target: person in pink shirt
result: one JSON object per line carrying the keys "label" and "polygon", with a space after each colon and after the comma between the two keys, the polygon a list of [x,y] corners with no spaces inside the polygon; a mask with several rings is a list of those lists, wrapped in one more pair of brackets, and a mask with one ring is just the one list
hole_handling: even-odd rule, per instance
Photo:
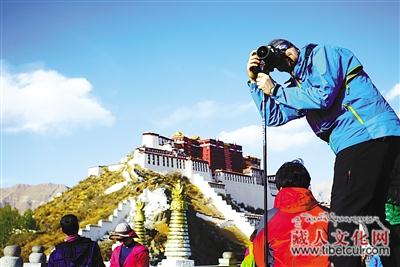
{"label": "person in pink shirt", "polygon": [[111,232],[110,239],[116,240],[122,243],[114,249],[110,261],[110,267],[149,267],[149,253],[147,247],[141,244],[134,241],[134,237],[137,237],[137,235],[131,228],[128,223],[119,223],[114,232]]}

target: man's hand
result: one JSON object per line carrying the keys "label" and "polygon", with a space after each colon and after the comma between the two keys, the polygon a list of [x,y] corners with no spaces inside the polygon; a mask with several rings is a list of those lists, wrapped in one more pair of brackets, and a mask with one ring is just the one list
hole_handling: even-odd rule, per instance
{"label": "man's hand", "polygon": [[252,50],[249,55],[249,59],[247,65],[247,73],[251,82],[255,83],[256,77],[257,79],[256,75],[250,70],[253,66],[254,68],[258,67],[258,66],[260,62],[258,57],[256,53],[256,50]]}
{"label": "man's hand", "polygon": [[275,85],[273,81],[270,76],[264,73],[259,73],[256,79],[256,83],[258,87],[258,88],[262,89],[265,94],[267,95],[271,95],[272,93],[272,89],[273,89]]}

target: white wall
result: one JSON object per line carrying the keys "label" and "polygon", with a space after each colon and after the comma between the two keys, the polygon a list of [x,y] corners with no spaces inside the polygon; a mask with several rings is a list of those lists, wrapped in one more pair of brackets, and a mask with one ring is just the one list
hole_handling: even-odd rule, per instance
{"label": "white wall", "polygon": [[196,174],[201,175],[204,179],[208,181],[212,181],[212,174],[207,162],[198,161],[187,159],[181,157],[177,157],[164,155],[165,156],[152,153],[146,152],[139,148],[135,150],[134,155],[134,163],[139,165],[144,168],[163,174],[166,174],[172,172],[178,172],[185,176],[189,177]]}
{"label": "white wall", "polygon": [[226,221],[226,225],[234,224],[242,233],[249,237],[252,233],[254,231],[254,227],[246,220],[244,213],[237,212],[233,210],[231,206],[227,204],[225,200],[223,200],[221,196],[217,195],[213,188],[212,189],[206,180],[202,177],[198,175],[193,176],[189,177],[190,182],[199,188],[204,195],[206,197],[211,199],[213,204],[217,209],[220,212],[224,215]]}
{"label": "white wall", "polygon": [[209,182],[210,187],[214,189],[214,190],[217,194],[221,194],[225,196],[226,194],[225,185],[222,183],[217,183],[217,184],[214,182]]}
{"label": "white wall", "polygon": [[142,146],[144,146],[154,148],[159,148],[158,135],[156,135],[149,133],[144,133],[142,136]]}
{"label": "white wall", "polygon": [[113,172],[123,170],[121,169],[125,166],[122,164],[117,163],[117,164],[108,165],[107,167],[109,171]]}
{"label": "white wall", "polygon": [[172,151],[173,147],[172,149],[171,143],[173,142],[172,140],[168,138],[157,134],[151,133],[144,133],[142,136],[142,146],[148,147],[150,148],[161,149],[169,151]]}
{"label": "white wall", "polygon": [[[217,179],[225,184],[225,189],[226,193],[231,195],[234,200],[239,203],[244,203],[245,205],[249,205],[255,208],[264,208],[264,186],[256,183],[256,178],[252,176],[232,173],[226,172],[217,172]],[[271,194],[270,188],[268,186],[268,209],[273,208],[274,198]]]}
{"label": "white wall", "polygon": [[102,173],[102,167],[100,166],[93,166],[95,167],[90,167],[88,170],[88,177],[92,175],[99,177]]}
{"label": "white wall", "polygon": [[[225,181],[225,187],[226,193],[231,195],[234,200],[239,203],[244,203],[245,205],[249,205],[255,208],[264,208],[264,188],[262,185],[254,184],[240,183],[242,182]],[[273,200],[272,196],[268,193],[268,209],[273,208]]]}
{"label": "white wall", "polygon": [[209,169],[208,163],[202,162],[203,161],[190,160],[186,160],[186,161],[185,175],[188,177],[193,177],[196,175],[202,176],[205,180],[209,182],[213,180],[210,168]]}

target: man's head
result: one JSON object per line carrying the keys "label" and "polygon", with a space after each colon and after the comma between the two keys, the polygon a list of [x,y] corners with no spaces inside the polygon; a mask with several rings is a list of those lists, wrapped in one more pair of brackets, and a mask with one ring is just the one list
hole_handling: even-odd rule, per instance
{"label": "man's head", "polygon": [[63,232],[67,235],[73,235],[78,234],[79,229],[79,225],[78,220],[76,216],[72,214],[68,214],[68,215],[63,216],[60,221],[60,224]]}
{"label": "man's head", "polygon": [[309,173],[300,160],[296,160],[284,163],[278,170],[275,177],[276,185],[278,189],[289,187],[297,187],[308,188],[310,185],[310,181],[311,179]]}
{"label": "man's head", "polygon": [[277,49],[278,49],[284,53],[285,57],[283,57],[281,62],[277,67],[278,71],[288,72],[290,73],[293,69],[297,62],[299,54],[299,49],[293,44],[289,41],[282,39],[274,39],[267,45],[269,45]]}

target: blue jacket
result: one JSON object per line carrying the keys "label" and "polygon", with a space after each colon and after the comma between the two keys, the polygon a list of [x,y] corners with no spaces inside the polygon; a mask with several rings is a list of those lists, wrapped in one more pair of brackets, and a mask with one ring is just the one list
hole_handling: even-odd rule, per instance
{"label": "blue jacket", "polygon": [[305,116],[314,133],[329,144],[335,154],[348,147],[369,140],[387,136],[400,136],[400,121],[396,114],[376,88],[358,60],[352,52],[343,48],[324,45],[317,45],[311,51],[308,58],[306,58],[306,48],[315,46],[311,44],[301,49],[298,60],[295,66],[290,83],[287,87],[277,85],[269,98],[253,83],[249,83],[251,94],[262,116],[264,112],[263,103],[264,97],[266,101],[266,122],[268,126],[280,126],[291,120]]}

